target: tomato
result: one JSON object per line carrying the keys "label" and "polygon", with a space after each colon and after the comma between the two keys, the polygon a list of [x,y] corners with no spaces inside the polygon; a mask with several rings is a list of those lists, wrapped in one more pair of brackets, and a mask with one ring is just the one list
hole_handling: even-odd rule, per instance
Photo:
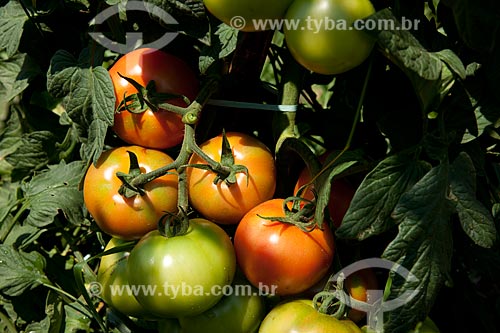
{"label": "tomato", "polygon": [[[334,179],[332,182],[329,202],[328,205],[328,211],[333,223],[336,228],[340,227],[342,221],[349,207],[356,190],[348,181],[343,178],[339,179]],[[312,178],[307,168],[305,168],[300,174],[295,186],[294,193],[296,194],[300,187],[310,182]],[[311,184],[303,193],[301,196],[306,199],[310,200],[314,200],[314,185]]]}
{"label": "tomato", "polygon": [[[123,99],[125,94],[130,95],[138,91],[126,80],[122,78],[117,74],[131,78],[144,87],[152,80],[156,83],[156,92],[184,95],[192,102],[197,95],[199,88],[199,83],[195,73],[184,61],[174,56],[159,50],[147,48],[141,48],[126,54],[116,61],[109,70],[114,88],[118,106]],[[155,112],[148,109],[142,113],[132,113],[126,110],[115,113],[113,130],[121,139],[130,144],[159,149],[164,149],[172,147],[178,144],[182,141],[184,133],[184,125],[179,115],[161,109]],[[172,104],[184,107],[188,105],[180,98],[164,101]]]}
{"label": "tomato", "polygon": [[[215,172],[194,168],[187,168],[189,199],[193,208],[209,220],[222,224],[237,224],[250,209],[273,197],[276,186],[276,170],[273,156],[269,149],[256,138],[242,133],[228,132],[226,136],[231,146],[236,165],[244,165],[248,170],[248,177],[244,172],[236,175],[237,180],[235,184],[229,185],[223,180],[214,185]],[[201,149],[210,157],[216,161],[221,161],[222,144],[223,136],[219,135],[200,145]],[[188,164],[207,164],[204,160],[194,153]]]}
{"label": "tomato", "polygon": [[266,289],[278,295],[288,295],[300,293],[317,283],[327,272],[332,262],[334,251],[334,240],[332,232],[327,225],[323,223],[324,231],[317,228],[310,232],[305,232],[293,225],[264,219],[263,217],[281,217],[285,216],[283,209],[284,199],[272,199],[257,206],[248,212],[243,218],[237,227],[234,238],[234,244],[238,263],[247,279],[255,286]]}
{"label": "tomato", "polygon": [[311,300],[299,299],[280,304],[271,310],[264,319],[260,326],[259,333],[289,333],[300,332],[323,333],[362,333],[361,329],[348,319],[344,320],[339,320],[331,316],[319,312],[314,308]]}
{"label": "tomato", "polygon": [[293,57],[303,66],[307,69],[320,74],[337,74],[345,72],[361,64],[370,54],[376,41],[366,33],[358,29],[352,28],[353,23],[357,20],[366,18],[375,12],[374,8],[369,0],[353,0],[349,1],[339,0],[294,0],[288,9],[285,19],[291,22],[301,22],[297,27],[284,25],[285,41]]}
{"label": "tomato", "polygon": [[[378,300],[374,299],[369,299],[369,295],[368,291],[373,290],[377,290],[378,286],[377,279],[372,269],[366,268],[367,269],[360,270],[348,276],[345,281],[345,286],[347,290],[351,297],[355,299],[363,302],[372,304]],[[355,309],[350,309],[348,314],[349,318],[355,322],[358,322],[366,316],[366,313]]]}
{"label": "tomato", "polygon": [[[293,0],[276,0],[272,1],[260,0],[240,0],[236,2],[229,0],[203,0],[204,3],[209,12],[223,22],[243,31],[252,31],[272,29],[272,28],[269,24],[265,27],[260,27],[253,22],[253,20],[260,20],[264,23],[264,20],[281,19],[284,15],[287,9]],[[240,21],[235,19],[236,17],[244,19]]]}
{"label": "tomato", "polygon": [[98,160],[96,167],[92,164],[85,175],[83,191],[85,205],[99,227],[104,232],[115,237],[125,239],[138,239],[149,231],[157,228],[158,221],[165,212],[177,212],[177,188],[178,184],[177,175],[173,174],[164,175],[144,185],[145,194],[141,196],[138,195],[130,198],[126,198],[118,193],[122,181],[116,176],[117,172],[129,173],[130,161],[128,151],[132,152],[137,156],[141,172],[148,172],[172,163],[173,159],[165,153],[159,151],[136,146],[129,146],[112,149],[104,152]]}
{"label": "tomato", "polygon": [[[129,252],[119,252],[101,257],[101,259],[97,275],[97,280],[100,284],[101,288],[101,292],[100,296],[108,306],[126,315],[136,317],[146,317],[148,314],[137,301],[132,293],[129,293],[127,288],[128,284],[128,278],[126,268]],[[116,238],[111,238],[105,248],[105,251],[109,250],[126,242]]]}
{"label": "tomato", "polygon": [[163,317],[171,317],[192,316],[202,313],[216,304],[223,296],[218,292],[225,286],[232,283],[236,265],[234,249],[230,239],[223,229],[214,223],[204,219],[190,219],[189,228],[186,234],[172,237],[165,237],[157,230],[151,231],[142,238],[132,250],[129,257],[127,267],[130,284],[142,288],[135,296],[141,305],[151,313]]}
{"label": "tomato", "polygon": [[250,333],[257,332],[259,326],[265,314],[265,308],[263,298],[259,295],[259,291],[247,283],[240,282],[233,284],[232,288],[227,290],[233,291],[226,295],[213,307],[198,316],[188,317],[181,317],[179,320],[184,333],[198,333],[202,332],[209,333],[215,332],[234,333]]}

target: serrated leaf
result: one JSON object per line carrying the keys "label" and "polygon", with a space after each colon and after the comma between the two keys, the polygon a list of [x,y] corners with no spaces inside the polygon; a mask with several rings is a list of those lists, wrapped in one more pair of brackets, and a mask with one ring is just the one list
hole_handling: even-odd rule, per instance
{"label": "serrated leaf", "polygon": [[157,6],[170,13],[174,16],[183,15],[192,16],[198,18],[203,18],[205,15],[205,7],[202,0],[150,0],[146,0],[146,2],[152,3]]}
{"label": "serrated leaf", "polygon": [[407,153],[400,153],[388,157],[377,165],[365,178],[360,185],[351,202],[351,204],[343,220],[340,228],[336,231],[336,235],[340,238],[355,239],[362,240],[374,235],[380,234],[395,226],[395,221],[392,220],[391,215],[401,196],[417,182],[430,168],[428,163],[414,159],[412,155]]}
{"label": "serrated leaf", "polygon": [[12,227],[10,228],[13,217],[10,215],[8,215],[4,222],[0,226],[0,235],[7,234],[7,235],[4,241],[4,245],[11,245],[18,249],[22,249],[27,245],[31,243],[40,237],[46,230],[30,225],[26,224],[14,223]]}
{"label": "serrated leaf", "polygon": [[[3,184],[0,188],[0,222],[1,224],[10,212],[17,202],[16,194],[18,186],[17,184]],[[2,234],[0,231],[0,235]]]}
{"label": "serrated leaf", "polygon": [[393,274],[393,282],[390,299],[396,298],[406,292],[418,291],[414,297],[406,302],[395,311],[389,312],[384,320],[384,328],[386,332],[408,332],[420,320],[426,317],[434,303],[438,293],[450,270],[453,247],[450,217],[453,211],[452,207],[447,197],[449,169],[449,164],[443,163],[433,168],[407,192],[403,194],[393,213],[393,217],[399,224],[399,231],[397,236],[386,248],[382,257],[397,263],[408,270],[416,277],[416,281],[409,280],[405,281],[399,276]]}
{"label": "serrated leaf", "polygon": [[451,166],[450,173],[450,198],[456,203],[456,207],[462,228],[467,235],[478,245],[487,248],[492,247],[496,239],[496,229],[492,214],[486,208],[483,204],[476,199],[476,172],[471,158],[465,153],[461,153],[456,159]]}
{"label": "serrated leaf", "polygon": [[436,56],[449,66],[450,69],[463,80],[465,80],[466,76],[466,69],[462,61],[461,60],[452,50],[449,49],[445,49],[435,53],[433,54]]}
{"label": "serrated leaf", "polygon": [[32,289],[40,285],[48,282],[48,280],[44,273],[45,264],[45,260],[43,256],[35,251],[28,253],[16,250],[14,247],[8,245],[2,244],[0,246],[0,290],[5,294],[9,296],[20,296],[25,290]]}
{"label": "serrated leaf", "polygon": [[73,303],[64,305],[65,317],[65,322],[64,333],[69,333],[90,332],[91,330],[91,320],[92,316],[80,303],[74,302]]}
{"label": "serrated leaf", "polygon": [[83,194],[78,188],[79,183],[83,175],[85,168],[85,164],[81,161],[75,161],[68,164],[64,162],[56,166],[52,166],[46,171],[34,176],[30,182],[23,184],[23,188],[30,212],[25,222],[38,227],[42,227],[52,223],[54,218],[58,213],[61,210],[69,222],[78,225],[82,223],[83,219]]}
{"label": "serrated leaf", "polygon": [[0,102],[6,103],[16,96],[23,92],[28,86],[31,79],[41,72],[35,63],[31,59],[28,55],[21,53],[16,53],[6,59],[0,59]]}
{"label": "serrated leaf", "polygon": [[[348,151],[341,156],[326,170],[320,175],[315,183],[315,187],[318,193],[316,202],[315,221],[323,221],[325,208],[326,208],[331,197],[331,191],[332,187],[331,184],[334,178],[358,163],[362,160],[362,155],[357,151]],[[329,164],[334,158],[338,158],[336,154],[330,154],[324,164]]]}
{"label": "serrated leaf", "polygon": [[237,43],[238,39],[238,35],[239,31],[221,22],[217,27],[216,31],[210,35],[210,45],[203,48],[200,55],[199,62],[199,69],[201,73],[205,73],[208,68],[217,60],[224,58],[231,54],[236,48]]}
{"label": "serrated leaf", "polygon": [[475,75],[469,78],[465,81],[466,97],[470,103],[470,107],[473,111],[476,119],[476,126],[466,131],[462,139],[462,143],[467,143],[486,133],[492,128],[498,128],[500,125],[500,107],[495,99],[491,94],[488,94],[488,88],[484,81],[484,76],[477,72],[477,76]]}
{"label": "serrated leaf", "polygon": [[68,51],[59,50],[53,57],[48,73],[47,86],[49,93],[56,97],[63,97],[66,111],[73,122],[83,129],[88,129],[88,137],[84,142],[85,158],[96,162],[102,152],[107,128],[113,125],[115,103],[116,99],[111,79],[107,71],[101,66],[94,67],[90,66],[89,54],[84,50],[77,61]]}
{"label": "serrated leaf", "polygon": [[34,333],[49,333],[50,327],[50,318],[48,317],[43,318],[40,322],[31,323],[25,327],[25,332]]}
{"label": "serrated leaf", "polygon": [[28,18],[20,3],[17,1],[9,1],[5,6],[0,8],[0,50],[4,49],[9,57],[15,54],[19,47],[24,25]]}
{"label": "serrated leaf", "polygon": [[452,51],[446,50],[436,53],[427,51],[409,30],[402,29],[401,25],[390,9],[386,8],[377,12],[366,19],[382,22],[392,22],[389,26],[393,26],[395,29],[381,30],[366,30],[366,32],[377,38],[380,47],[385,56],[400,68],[408,77],[412,83],[421,105],[422,111],[426,114],[436,110],[455,82],[455,76],[452,71],[456,71],[456,74],[465,77],[465,72],[464,67],[459,58],[453,55]]}
{"label": "serrated leaf", "polygon": [[23,135],[19,141],[20,142],[15,151],[6,156],[6,161],[13,165],[12,175],[12,179],[19,180],[30,174],[34,171],[43,167],[50,162],[54,160],[56,153],[56,145],[57,139],[50,131],[38,131]]}
{"label": "serrated leaf", "polygon": [[404,70],[412,72],[422,79],[432,81],[439,79],[441,71],[442,63],[432,56],[411,33],[410,31],[401,28],[401,25],[390,9],[386,8],[375,13],[366,19],[377,21],[386,20],[391,23],[397,29],[385,30],[367,30],[366,32],[371,34],[378,39],[378,42],[384,53],[387,56]]}

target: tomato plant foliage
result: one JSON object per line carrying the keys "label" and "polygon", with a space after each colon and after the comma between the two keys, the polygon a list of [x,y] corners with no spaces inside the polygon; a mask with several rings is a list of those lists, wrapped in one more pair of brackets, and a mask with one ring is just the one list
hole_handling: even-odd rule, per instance
{"label": "tomato plant foliage", "polygon": [[[500,250],[497,241],[500,206],[500,162],[498,146],[500,138],[500,99],[497,88],[500,80],[499,4],[493,1],[448,0],[372,1],[376,12],[365,20],[383,21],[387,24],[363,31],[377,42],[364,63],[338,75],[321,75],[302,68],[288,51],[283,31],[241,32],[221,22],[206,9],[202,0],[144,0],[167,13],[178,23],[169,25],[152,13],[128,10],[126,0],[89,1],[85,0],[44,1],[0,0],[0,332],[156,331],[157,323],[146,320],[133,320],[109,306],[90,288],[96,280],[99,259],[110,236],[99,229],[84,204],[82,188],[85,172],[106,150],[127,145],[112,131],[117,99],[108,70],[122,55],[91,38],[90,32],[98,32],[118,44],[127,45],[128,32],[141,32],[143,44],[152,43],[168,31],[179,34],[161,49],[184,61],[196,74],[203,92],[210,91],[208,100],[196,99],[203,106],[199,119],[184,118],[187,138],[200,143],[221,134],[223,130],[255,136],[274,153],[276,168],[276,199],[291,196],[300,171],[307,167],[313,176],[315,199],[314,220],[330,224],[335,234],[335,271],[361,258],[380,257],[398,263],[410,271],[417,279],[406,281],[393,272],[377,275],[383,286],[388,278],[384,297],[394,299],[411,290],[420,290],[414,298],[384,315],[385,332],[406,332],[430,315],[442,331],[494,332],[499,330],[495,310],[499,303]],[[332,181],[345,177],[358,188],[339,227],[333,227],[328,210]],[[183,158],[186,163],[174,162],[177,170],[184,168],[192,150],[180,145],[163,150],[171,156]],[[122,176],[132,197],[142,191],[131,175]],[[203,218],[202,213],[181,203],[186,194],[179,190],[180,212]],[[112,6],[117,12],[105,22],[97,24],[92,19]],[[234,237],[235,226],[224,225],[223,230]],[[316,157],[329,153],[322,165]],[[216,89],[205,89],[216,81]]]}

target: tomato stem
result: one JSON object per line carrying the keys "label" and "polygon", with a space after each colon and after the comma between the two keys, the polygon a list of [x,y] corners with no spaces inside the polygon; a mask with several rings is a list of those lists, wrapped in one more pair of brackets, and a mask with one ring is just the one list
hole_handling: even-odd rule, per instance
{"label": "tomato stem", "polygon": [[[304,68],[299,64],[296,61],[291,55],[287,49],[285,49],[286,54],[285,57],[285,68],[283,71],[283,86],[281,100],[281,105],[298,105],[299,101],[304,71]],[[277,119],[278,124],[285,123],[284,127],[277,141],[276,148],[275,150],[278,151],[284,140],[290,137],[298,138],[301,135],[299,135],[296,123],[296,112],[283,112],[278,114]]]}
{"label": "tomato stem", "polygon": [[369,61],[367,72],[365,77],[362,89],[358,103],[349,135],[346,143],[344,147],[337,156],[324,166],[312,179],[310,183],[314,183],[318,177],[331,167],[344,153],[350,149],[353,138],[361,115],[361,111],[364,103],[369,80],[371,76],[373,64],[373,55]]}

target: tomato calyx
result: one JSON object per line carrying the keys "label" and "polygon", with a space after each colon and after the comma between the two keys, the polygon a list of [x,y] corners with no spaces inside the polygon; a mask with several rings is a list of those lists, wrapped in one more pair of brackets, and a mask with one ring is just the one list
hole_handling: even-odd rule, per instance
{"label": "tomato calyx", "polygon": [[160,233],[165,237],[170,238],[177,236],[181,236],[187,233],[189,226],[189,218],[188,216],[182,207],[179,207],[179,213],[175,214],[167,212],[162,216],[158,222],[158,229]]}
{"label": "tomato calyx", "polygon": [[337,319],[343,318],[347,312],[347,308],[346,305],[348,301],[346,298],[346,294],[343,290],[345,277],[341,273],[335,282],[329,279],[324,288],[323,291],[318,292],[313,298],[313,304],[315,309],[319,312],[333,317]]}
{"label": "tomato calyx", "polygon": [[138,92],[133,94],[127,95],[125,93],[122,100],[116,109],[117,113],[124,111],[126,111],[137,114],[142,113],[149,109],[155,112],[162,111],[160,104],[171,99],[182,98],[188,106],[190,103],[189,99],[185,96],[177,94],[167,93],[159,93],[156,89],[156,84],[154,80],[149,81],[145,87],[140,84],[131,78],[122,75],[119,73],[117,74],[131,84]]}
{"label": "tomato calyx", "polygon": [[[130,161],[130,165],[128,173],[121,172],[117,172],[116,175],[123,183],[119,188],[118,193],[126,198],[131,198],[137,195],[143,196],[146,193],[143,187],[144,183],[136,184],[135,185],[134,180],[138,178],[142,173],[140,169],[139,162],[136,154],[131,151],[126,151],[129,155]],[[168,174],[168,172],[164,174]]]}
{"label": "tomato calyx", "polygon": [[132,185],[132,180],[141,174],[138,159],[135,153],[130,151],[126,151],[129,155],[130,161],[129,173],[120,172],[116,172],[116,176],[122,181],[123,185],[119,189],[119,194],[127,198],[130,198],[139,195],[141,196],[145,194],[145,192],[143,188],[139,186]]}
{"label": "tomato calyx", "polygon": [[316,206],[314,202],[308,199],[296,196],[285,198],[283,204],[283,209],[285,216],[275,216],[271,217],[258,215],[260,218],[271,221],[275,221],[283,223],[291,224],[299,228],[305,232],[311,232],[317,227],[322,228],[322,223],[315,221],[314,216]]}
{"label": "tomato calyx", "polygon": [[210,171],[216,174],[213,183],[216,184],[223,181],[229,186],[230,186],[238,182],[236,176],[239,173],[244,173],[246,177],[248,186],[249,178],[249,174],[247,166],[235,164],[233,152],[224,130],[223,129],[222,138],[221,158],[220,162],[215,161],[209,156],[199,147],[195,145],[192,147],[194,152],[209,164],[189,164],[185,166]]}

